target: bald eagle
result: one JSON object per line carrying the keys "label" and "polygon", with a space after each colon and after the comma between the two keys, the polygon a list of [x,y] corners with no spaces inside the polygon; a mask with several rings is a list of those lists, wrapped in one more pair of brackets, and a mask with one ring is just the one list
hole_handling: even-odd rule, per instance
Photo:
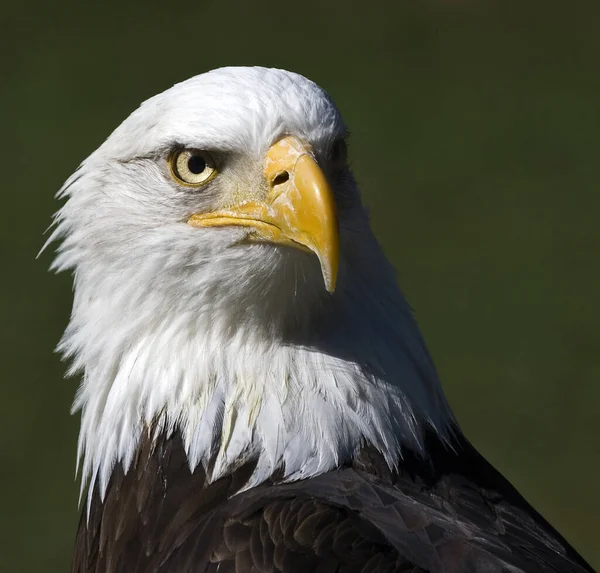
{"label": "bald eagle", "polygon": [[327,92],[299,74],[264,68],[224,68],[194,77],[144,102],[83,162],[58,193],[66,201],[56,216],[51,241],[60,241],[53,269],[74,273],[74,300],[71,319],[58,348],[83,378],[72,408],[82,413],[77,457],[81,463],[83,505],[73,561],[74,573],[325,572],[528,572],[588,572],[593,571],[575,551],[466,440],[452,414],[411,311],[373,233],[346,159],[346,126]]}

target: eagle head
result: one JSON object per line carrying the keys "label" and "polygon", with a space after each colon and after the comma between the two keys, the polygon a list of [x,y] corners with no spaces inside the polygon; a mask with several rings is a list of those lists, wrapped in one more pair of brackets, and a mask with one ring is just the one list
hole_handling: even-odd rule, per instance
{"label": "eagle head", "polygon": [[98,481],[103,489],[116,462],[128,468],[143,432],[181,430],[191,469],[201,462],[215,479],[252,457],[258,462],[251,483],[258,483],[276,472],[285,479],[296,479],[331,469],[368,441],[393,465],[403,445],[422,450],[423,428],[431,425],[443,434],[452,421],[432,364],[393,273],[373,234],[346,156],[346,127],[336,106],[324,90],[299,74],[266,68],[225,68],[196,76],[144,102],[84,161],[58,194],[67,201],[56,216],[52,239],[61,240],[54,268],[73,271],[75,292],[72,318],[59,347],[83,379],[73,408],[83,412],[79,446],[86,483]]}

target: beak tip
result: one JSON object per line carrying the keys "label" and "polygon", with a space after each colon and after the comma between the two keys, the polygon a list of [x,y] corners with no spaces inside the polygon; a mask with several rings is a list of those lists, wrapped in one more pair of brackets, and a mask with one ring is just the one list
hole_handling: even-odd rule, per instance
{"label": "beak tip", "polygon": [[325,287],[327,291],[330,295],[334,294],[336,288],[337,278],[337,269],[334,270],[322,264],[322,273]]}
{"label": "beak tip", "polygon": [[325,285],[325,287],[328,293],[332,295],[335,291],[336,287],[336,282],[334,278],[330,277],[324,277]]}

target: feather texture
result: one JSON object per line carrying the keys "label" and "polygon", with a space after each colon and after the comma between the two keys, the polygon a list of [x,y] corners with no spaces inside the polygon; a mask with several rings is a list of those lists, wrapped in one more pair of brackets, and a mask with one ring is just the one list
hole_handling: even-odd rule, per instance
{"label": "feather texture", "polygon": [[97,488],[93,495],[89,522],[83,516],[78,533],[73,573],[128,573],[132,571],[194,573],[213,571],[243,573],[304,573],[308,571],[360,573],[406,572],[453,573],[478,572],[495,573],[582,573],[591,571],[566,542],[521,498],[517,492],[462,439],[455,442],[456,453],[450,451],[433,436],[429,436],[429,459],[410,456],[398,464],[399,471],[391,471],[382,456],[371,447],[362,449],[350,464],[314,478],[284,485],[271,480],[241,493],[236,493],[254,471],[253,461],[211,484],[202,468],[190,472],[180,433],[142,441],[131,470],[125,475],[118,464],[107,488],[105,501],[101,501]]}

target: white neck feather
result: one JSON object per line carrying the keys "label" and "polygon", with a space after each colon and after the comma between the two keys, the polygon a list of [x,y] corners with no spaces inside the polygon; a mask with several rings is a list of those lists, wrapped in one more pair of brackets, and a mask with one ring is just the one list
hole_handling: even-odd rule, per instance
{"label": "white neck feather", "polygon": [[[248,487],[259,484],[278,470],[286,481],[322,474],[349,459],[362,444],[371,443],[393,467],[405,446],[423,454],[423,429],[429,427],[448,440],[453,420],[432,364],[410,312],[375,242],[368,250],[380,259],[367,267],[385,270],[373,276],[356,266],[340,278],[341,289],[324,310],[328,314],[305,330],[300,325],[292,340],[276,330],[267,333],[238,309],[234,318],[202,312],[188,312],[174,300],[162,315],[152,314],[164,294],[158,286],[142,293],[139,288],[154,270],[141,262],[130,265],[128,281],[124,281],[124,271],[100,277],[100,272],[81,272],[76,275],[76,295],[72,320],[60,347],[66,355],[76,357],[73,369],[85,372],[73,409],[83,411],[78,453],[83,462],[82,488],[98,482],[103,493],[116,461],[129,468],[143,432],[180,430],[192,469],[200,463],[207,469],[212,459],[210,479],[218,479],[249,459],[259,461]],[[210,308],[208,301],[194,308]]]}

